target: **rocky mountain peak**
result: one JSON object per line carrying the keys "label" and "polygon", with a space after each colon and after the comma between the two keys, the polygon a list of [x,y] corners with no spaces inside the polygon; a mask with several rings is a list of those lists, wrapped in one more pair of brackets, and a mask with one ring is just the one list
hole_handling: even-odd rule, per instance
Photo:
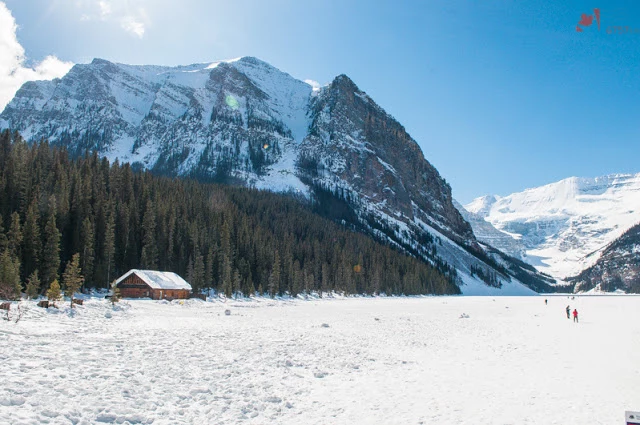
{"label": "rocky mountain peak", "polygon": [[354,93],[360,91],[356,84],[345,74],[341,74],[334,78],[335,79],[331,82],[331,86],[335,89],[341,90],[347,93],[351,92]]}
{"label": "rocky mountain peak", "polygon": [[[425,158],[418,144],[406,131],[404,127],[357,87],[349,77],[340,74],[312,103],[312,130],[321,127],[327,132],[323,138],[317,130],[312,132],[310,140],[310,150],[314,150],[314,146],[325,146],[325,152],[317,152],[321,156],[331,152],[332,164],[339,157],[339,167],[334,167],[334,171],[339,173],[372,202],[378,204],[382,203],[390,210],[398,212],[412,220],[416,219],[429,223],[452,239],[475,240],[471,228],[453,205],[450,187],[437,171]],[[336,134],[350,134],[349,139],[337,138]]]}
{"label": "rocky mountain peak", "polygon": [[91,62],[92,65],[112,65],[113,63],[105,59],[99,58],[94,58]]}

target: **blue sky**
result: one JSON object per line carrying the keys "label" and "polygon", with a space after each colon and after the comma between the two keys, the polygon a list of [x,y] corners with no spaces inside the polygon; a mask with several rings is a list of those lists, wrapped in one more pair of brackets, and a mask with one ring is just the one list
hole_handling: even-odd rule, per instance
{"label": "blue sky", "polygon": [[[299,1],[131,0],[4,0],[18,24],[17,39],[24,49],[24,67],[34,67],[48,55],[73,63],[88,62],[95,56],[123,63],[177,65],[250,55],[260,58],[298,78],[327,83],[343,72],[406,127],[425,154],[452,186],[455,197],[464,203],[484,194],[506,194],[573,176],[595,177],[602,174],[640,172],[640,1],[478,1]],[[575,30],[582,13],[592,14],[595,7],[601,10],[601,30],[594,24],[580,33]],[[612,25],[630,27],[631,33],[607,33]]]}

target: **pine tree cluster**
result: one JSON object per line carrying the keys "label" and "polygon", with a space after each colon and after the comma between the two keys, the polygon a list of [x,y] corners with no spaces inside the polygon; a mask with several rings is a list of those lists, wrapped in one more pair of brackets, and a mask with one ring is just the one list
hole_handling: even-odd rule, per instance
{"label": "pine tree cluster", "polygon": [[[20,288],[43,295],[60,275],[62,264],[72,264],[84,277],[84,288],[108,288],[115,278],[132,268],[173,271],[187,278],[196,292],[212,289],[228,295],[266,293],[273,295],[336,291],[352,294],[442,294],[459,293],[458,287],[431,265],[399,252],[364,235],[346,229],[313,213],[310,208],[289,197],[268,192],[157,176],[149,172],[135,172],[129,164],[110,163],[94,154],[72,159],[63,147],[53,147],[45,142],[29,145],[16,133],[0,132],[0,225],[0,285],[16,291]],[[82,284],[74,278],[72,287]]]}

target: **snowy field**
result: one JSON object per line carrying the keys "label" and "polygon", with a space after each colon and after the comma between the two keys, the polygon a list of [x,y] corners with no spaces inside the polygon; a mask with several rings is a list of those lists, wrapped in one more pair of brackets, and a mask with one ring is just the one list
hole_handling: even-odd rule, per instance
{"label": "snowy field", "polygon": [[[262,300],[218,302],[187,301],[182,304],[142,300],[124,301],[116,312],[103,300],[89,299],[71,317],[65,309],[55,313],[32,306],[18,323],[0,320],[0,424],[85,424],[100,423],[221,424],[620,424],[624,423],[624,410],[640,410],[640,296],[583,296],[569,301],[566,296],[551,296],[546,307],[542,297],[493,297],[356,298],[303,301]],[[576,324],[566,318],[565,305],[578,308],[581,323]]]}

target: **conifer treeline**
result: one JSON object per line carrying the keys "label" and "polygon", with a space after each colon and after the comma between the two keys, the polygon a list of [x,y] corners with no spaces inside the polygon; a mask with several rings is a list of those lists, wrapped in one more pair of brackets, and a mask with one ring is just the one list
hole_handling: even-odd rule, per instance
{"label": "conifer treeline", "polygon": [[30,146],[16,133],[5,131],[0,134],[0,248],[2,268],[18,271],[23,288],[36,270],[39,284],[38,292],[43,293],[62,271],[60,267],[78,253],[86,287],[107,288],[112,280],[132,268],[171,270],[187,278],[195,290],[215,289],[228,295],[262,293],[277,294],[335,290],[349,293],[426,294],[459,293],[458,288],[433,267],[320,217],[294,199],[268,192],[159,177],[147,172],[134,172],[128,164],[111,163],[94,154],[71,160],[65,148],[55,148],[44,142]]}

